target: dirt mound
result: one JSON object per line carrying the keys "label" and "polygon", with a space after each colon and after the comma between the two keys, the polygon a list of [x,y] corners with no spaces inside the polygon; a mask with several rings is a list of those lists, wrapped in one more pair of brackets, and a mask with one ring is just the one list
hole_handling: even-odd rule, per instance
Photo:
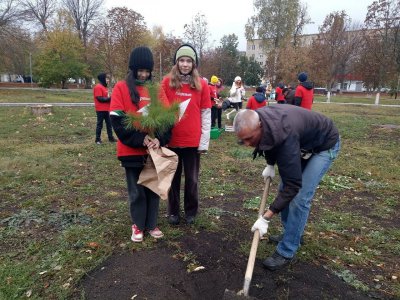
{"label": "dirt mound", "polygon": [[[81,287],[86,299],[223,299],[225,288],[238,292],[243,286],[244,275],[247,263],[247,256],[238,252],[240,239],[229,237],[223,232],[213,232],[201,231],[195,234],[188,233],[173,243],[169,243],[165,240],[157,244],[155,249],[124,253],[112,256],[95,270],[86,276],[81,283]],[[322,266],[300,262],[296,262],[286,269],[273,272],[267,270],[262,267],[262,261],[257,258],[249,295],[259,299],[368,299],[368,297],[348,285],[343,281]],[[228,222],[232,222],[235,218],[224,215]],[[235,233],[243,236],[243,232]]]}

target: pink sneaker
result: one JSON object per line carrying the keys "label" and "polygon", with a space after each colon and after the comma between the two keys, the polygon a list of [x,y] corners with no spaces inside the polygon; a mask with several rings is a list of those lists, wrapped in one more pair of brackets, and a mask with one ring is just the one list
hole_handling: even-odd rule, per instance
{"label": "pink sneaker", "polygon": [[135,224],[133,225],[132,226],[132,233],[131,240],[134,242],[142,242],[143,240],[143,231],[139,230],[139,229]]}
{"label": "pink sneaker", "polygon": [[152,237],[156,239],[161,238],[164,236],[164,235],[158,227],[154,228],[154,229],[149,231],[149,233]]}

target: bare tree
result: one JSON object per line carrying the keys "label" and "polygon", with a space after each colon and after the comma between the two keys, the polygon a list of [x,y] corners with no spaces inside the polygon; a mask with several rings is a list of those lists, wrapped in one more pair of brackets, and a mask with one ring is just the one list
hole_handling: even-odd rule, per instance
{"label": "bare tree", "polygon": [[21,9],[21,7],[19,1],[15,0],[0,0],[0,28],[5,27],[3,26],[9,25],[19,20],[24,13]]}
{"label": "bare tree", "polygon": [[328,89],[328,102],[330,98],[330,92],[341,76],[343,77],[358,48],[358,44],[360,41],[359,37],[361,33],[360,31],[351,31],[351,20],[344,11],[339,12],[334,12],[327,15],[321,27],[320,27],[317,39],[313,41],[311,52],[311,55],[314,59],[311,66],[311,70],[315,78],[320,78],[321,81],[325,83]]}
{"label": "bare tree", "polygon": [[100,9],[103,4],[104,0],[62,0],[74,20],[76,29],[79,35],[79,37],[82,41],[85,48],[86,48],[88,39],[90,26],[93,21],[100,15]]}
{"label": "bare tree", "polygon": [[400,68],[396,61],[400,62],[400,59],[396,60],[397,51],[396,43],[398,45],[400,21],[400,1],[396,0],[379,0],[374,2],[368,7],[368,11],[364,22],[368,33],[366,36],[367,40],[372,40],[376,43],[377,47],[373,47],[374,55],[380,63],[377,70],[375,70],[375,74],[377,86],[376,87],[378,91],[375,102],[377,104],[379,103],[380,91],[383,86],[389,83],[390,79],[390,71],[387,70],[387,66],[398,65],[397,77],[400,78]]}
{"label": "bare tree", "polygon": [[203,52],[208,42],[209,33],[208,30],[208,23],[205,16],[201,13],[197,13],[193,18],[190,24],[185,24],[184,27],[185,30],[184,35],[185,39],[193,45],[199,54],[200,62],[203,56]]}
{"label": "bare tree", "polygon": [[27,15],[32,19],[36,19],[40,24],[46,33],[48,29],[48,21],[55,12],[57,8],[57,0],[22,0],[21,2],[26,11]]}
{"label": "bare tree", "polygon": [[293,35],[293,47],[297,47],[299,43],[299,39],[303,31],[305,26],[312,23],[307,11],[307,5],[305,4],[300,4],[299,9],[297,21]]}
{"label": "bare tree", "polygon": [[173,60],[174,54],[177,48],[182,44],[182,40],[176,37],[171,34],[164,34],[161,27],[153,29],[152,37],[155,42],[152,50],[154,55],[155,63],[153,74],[155,80],[161,80],[164,75],[169,72],[174,63]]}
{"label": "bare tree", "polygon": [[116,78],[124,78],[127,71],[129,56],[133,48],[143,44],[147,44],[150,34],[147,28],[142,15],[132,10],[125,7],[116,7],[108,11],[107,18],[106,20],[102,22],[101,26],[97,26],[100,33],[96,37],[96,41],[93,42],[97,45],[98,54],[100,54],[103,61],[103,66],[109,70]]}

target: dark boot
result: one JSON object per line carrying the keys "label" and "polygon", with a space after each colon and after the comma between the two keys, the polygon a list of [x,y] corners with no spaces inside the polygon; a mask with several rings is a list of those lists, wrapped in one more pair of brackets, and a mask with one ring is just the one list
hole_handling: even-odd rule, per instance
{"label": "dark boot", "polygon": [[264,267],[272,271],[280,269],[290,264],[293,259],[294,258],[286,258],[282,256],[277,252],[275,251],[272,256],[267,258],[263,263]]}
{"label": "dark boot", "polygon": [[186,219],[186,223],[189,225],[191,225],[195,223],[195,217],[193,216],[188,216],[184,219]]}
{"label": "dark boot", "polygon": [[168,223],[172,225],[178,225],[180,222],[180,217],[177,215],[170,215],[168,218]]}

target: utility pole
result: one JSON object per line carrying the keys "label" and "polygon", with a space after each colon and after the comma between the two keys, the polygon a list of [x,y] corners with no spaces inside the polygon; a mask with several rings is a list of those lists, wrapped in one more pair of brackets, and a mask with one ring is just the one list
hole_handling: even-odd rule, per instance
{"label": "utility pole", "polygon": [[30,61],[30,80],[31,88],[33,88],[33,84],[32,69],[32,55],[30,51],[29,55]]}
{"label": "utility pole", "polygon": [[160,83],[162,80],[162,57],[161,50],[159,55],[160,63]]}

